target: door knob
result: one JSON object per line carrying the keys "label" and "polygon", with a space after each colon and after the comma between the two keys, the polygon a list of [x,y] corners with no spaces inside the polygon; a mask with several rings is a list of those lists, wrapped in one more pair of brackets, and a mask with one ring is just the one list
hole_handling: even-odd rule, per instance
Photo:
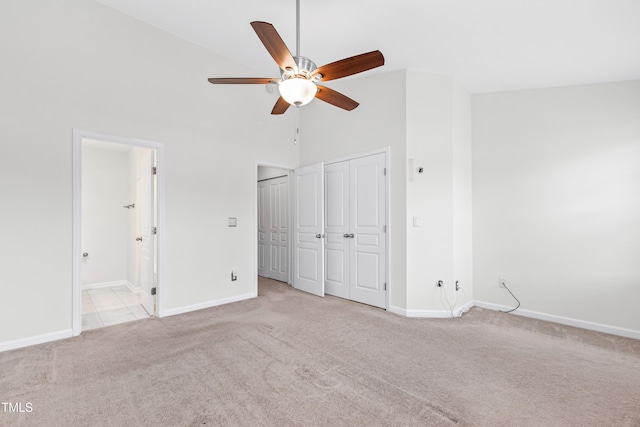
{"label": "door knob", "polygon": [[318,239],[322,237],[322,235],[320,234],[316,234],[316,236],[314,237],[318,238]]}
{"label": "door knob", "polygon": [[354,238],[354,234],[352,233],[351,233],[347,236],[350,238]]}
{"label": "door knob", "polygon": [[84,257],[88,257],[90,255],[86,252],[85,252],[81,255]]}
{"label": "door knob", "polygon": [[351,236],[347,233],[346,233],[342,236],[345,238],[349,238]]}
{"label": "door knob", "polygon": [[138,241],[142,241],[143,240],[142,237],[136,237],[136,239],[134,240]]}

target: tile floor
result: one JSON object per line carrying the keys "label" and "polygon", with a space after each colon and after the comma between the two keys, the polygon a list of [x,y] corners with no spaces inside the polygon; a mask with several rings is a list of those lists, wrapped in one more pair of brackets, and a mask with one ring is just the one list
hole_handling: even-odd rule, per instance
{"label": "tile floor", "polygon": [[88,330],[112,325],[149,317],[150,316],[140,303],[140,296],[134,293],[125,285],[115,286],[84,290],[82,292],[82,302],[83,306],[82,323],[82,330]]}

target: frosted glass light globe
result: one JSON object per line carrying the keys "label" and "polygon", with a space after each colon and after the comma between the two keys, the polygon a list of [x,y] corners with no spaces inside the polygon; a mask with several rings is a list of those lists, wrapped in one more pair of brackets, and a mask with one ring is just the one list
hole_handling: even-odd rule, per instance
{"label": "frosted glass light globe", "polygon": [[317,87],[313,82],[306,79],[293,77],[279,83],[279,90],[282,98],[290,104],[298,107],[309,103],[315,96],[317,92]]}

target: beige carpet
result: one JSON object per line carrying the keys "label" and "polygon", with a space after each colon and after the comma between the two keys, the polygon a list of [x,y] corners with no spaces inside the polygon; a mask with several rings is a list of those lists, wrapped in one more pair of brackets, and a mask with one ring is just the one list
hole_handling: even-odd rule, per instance
{"label": "beige carpet", "polygon": [[0,354],[0,402],[31,404],[32,412],[9,413],[0,409],[0,425],[39,426],[445,426],[640,426],[640,341],[611,336],[476,308],[459,319],[407,319],[378,309],[332,297],[319,298],[294,290],[280,282],[261,280],[259,298],[163,319],[147,319],[85,332],[79,337]]}

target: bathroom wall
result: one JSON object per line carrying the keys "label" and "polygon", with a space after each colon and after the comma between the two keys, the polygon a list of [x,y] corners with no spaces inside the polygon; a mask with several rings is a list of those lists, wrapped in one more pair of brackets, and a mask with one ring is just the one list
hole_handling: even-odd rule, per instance
{"label": "bathroom wall", "polygon": [[82,259],[82,286],[127,280],[128,276],[127,272],[130,241],[133,240],[130,228],[131,219],[135,219],[135,209],[127,209],[122,207],[135,201],[130,197],[129,182],[129,153],[123,150],[117,151],[83,146],[82,227],[82,251],[89,254]]}

